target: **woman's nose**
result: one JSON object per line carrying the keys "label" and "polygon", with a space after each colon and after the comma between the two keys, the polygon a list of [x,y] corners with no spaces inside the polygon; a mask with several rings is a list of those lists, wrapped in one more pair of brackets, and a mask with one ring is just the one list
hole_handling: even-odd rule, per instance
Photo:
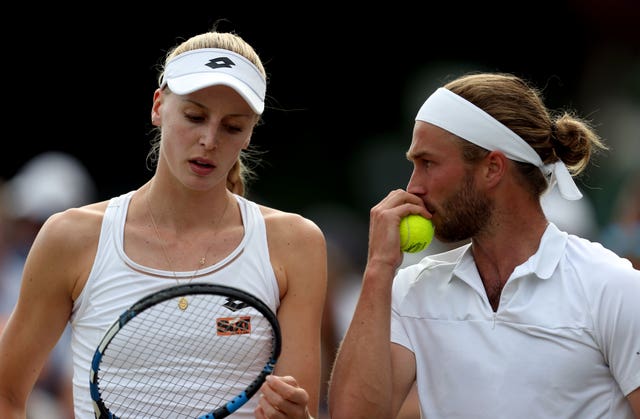
{"label": "woman's nose", "polygon": [[199,140],[199,144],[207,149],[211,149],[216,147],[218,143],[218,129],[217,124],[214,126],[212,126],[204,130]]}

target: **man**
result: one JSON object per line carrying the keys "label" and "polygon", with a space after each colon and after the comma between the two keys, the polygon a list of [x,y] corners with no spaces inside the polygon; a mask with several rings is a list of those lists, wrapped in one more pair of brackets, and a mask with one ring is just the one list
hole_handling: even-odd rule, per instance
{"label": "man", "polygon": [[[572,178],[586,168],[592,153],[607,148],[586,122],[568,113],[552,119],[537,90],[510,74],[476,74],[459,77],[431,95],[418,112],[408,156],[414,169],[406,191],[394,190],[371,210],[368,259],[357,307],[336,359],[329,390],[331,418],[394,418],[412,385],[416,382],[423,418],[640,418],[640,273],[631,263],[596,243],[563,232],[546,219],[540,203],[541,194],[556,186],[564,199],[580,199],[581,195]],[[425,257],[419,263],[399,269],[402,259],[398,228],[401,218],[413,212],[432,219],[437,238],[445,243],[471,239],[467,244],[444,253]]]}

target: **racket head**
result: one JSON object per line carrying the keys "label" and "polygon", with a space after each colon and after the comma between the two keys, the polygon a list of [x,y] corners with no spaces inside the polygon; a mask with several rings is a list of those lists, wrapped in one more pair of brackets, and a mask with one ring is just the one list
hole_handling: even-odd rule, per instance
{"label": "racket head", "polygon": [[272,373],[281,351],[281,333],[276,315],[266,304],[252,294],[236,288],[217,284],[191,283],[167,288],[144,297],[122,313],[106,332],[95,350],[90,369],[90,392],[97,418],[121,418],[141,415],[148,417],[193,417],[215,419],[226,417],[240,408],[257,392],[267,376]]}

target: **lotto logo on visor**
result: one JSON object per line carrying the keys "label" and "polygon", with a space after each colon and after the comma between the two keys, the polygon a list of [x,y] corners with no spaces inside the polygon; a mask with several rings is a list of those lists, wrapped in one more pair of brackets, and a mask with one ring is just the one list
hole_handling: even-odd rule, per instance
{"label": "lotto logo on visor", "polygon": [[216,69],[222,67],[232,68],[233,65],[236,65],[229,58],[225,57],[218,57],[220,58],[210,60],[206,65],[213,69]]}
{"label": "lotto logo on visor", "polygon": [[229,50],[213,48],[206,48],[189,51],[176,56],[167,63],[162,81],[161,87],[168,86],[171,91],[177,94],[184,95],[214,85],[225,85],[232,88],[243,97],[257,114],[262,114],[264,107],[264,100],[266,92],[266,80],[255,65],[244,57]]}

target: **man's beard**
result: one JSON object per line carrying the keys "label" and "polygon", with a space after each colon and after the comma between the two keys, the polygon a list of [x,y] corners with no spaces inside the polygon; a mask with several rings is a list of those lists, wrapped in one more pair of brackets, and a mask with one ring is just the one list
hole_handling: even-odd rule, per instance
{"label": "man's beard", "polygon": [[457,193],[445,201],[438,212],[439,216],[435,228],[436,236],[443,242],[456,242],[470,239],[486,228],[489,222],[493,204],[487,197],[480,194],[475,189],[473,184],[474,180],[471,172],[467,170],[461,186]]}

